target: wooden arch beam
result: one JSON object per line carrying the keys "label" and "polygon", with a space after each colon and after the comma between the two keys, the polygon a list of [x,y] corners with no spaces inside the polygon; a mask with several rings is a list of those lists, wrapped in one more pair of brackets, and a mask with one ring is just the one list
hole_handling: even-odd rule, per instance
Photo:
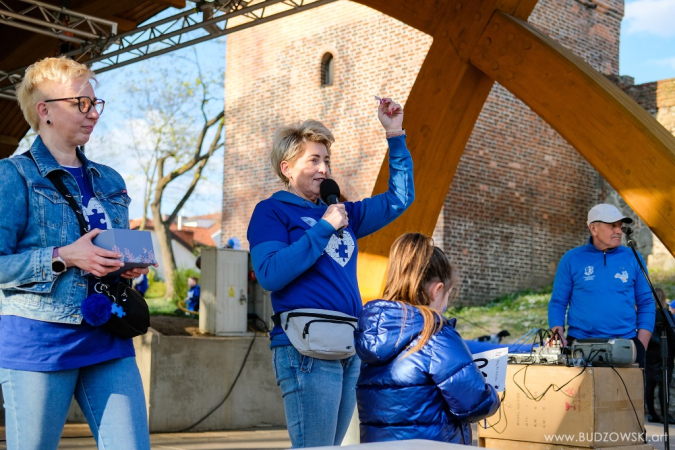
{"label": "wooden arch beam", "polygon": [[600,173],[665,245],[672,254],[675,249],[675,138],[646,111],[605,77],[576,55],[526,23],[499,11],[492,18],[470,60],[478,68],[496,80],[526,104],[559,133]]}
{"label": "wooden arch beam", "polygon": [[[407,101],[405,126],[409,136],[408,141],[415,165],[416,201],[401,217],[381,231],[360,241],[358,273],[363,301],[379,297],[383,288],[389,248],[397,236],[409,231],[432,233],[465,146],[494,81],[498,81],[543,118],[579,151],[622,196],[672,253],[675,248],[675,214],[673,210],[675,155],[675,138],[638,105],[585,62],[524,22],[536,4],[536,0],[460,0],[454,1],[432,0],[357,0],[433,36],[434,40]],[[388,173],[386,157],[372,194],[386,191]]]}
{"label": "wooden arch beam", "polygon": [[[363,301],[378,297],[382,291],[390,246],[397,237],[406,231],[420,231],[428,234],[432,233],[457,166],[485,101],[494,82],[493,78],[476,69],[469,60],[496,8],[526,19],[538,0],[458,0],[454,1],[428,0],[411,2],[407,0],[358,0],[363,4],[382,11],[405,23],[431,35],[434,39],[405,105],[406,113],[405,126],[408,133],[408,144],[413,156],[416,185],[416,201],[399,219],[381,231],[359,241],[358,276]],[[386,157],[372,192],[378,193],[387,190],[388,164]]]}

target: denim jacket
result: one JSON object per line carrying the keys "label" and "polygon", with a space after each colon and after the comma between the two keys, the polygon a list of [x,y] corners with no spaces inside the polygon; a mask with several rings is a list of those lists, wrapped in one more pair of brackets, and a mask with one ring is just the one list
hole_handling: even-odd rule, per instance
{"label": "denim jacket", "polygon": [[[61,179],[82,208],[82,197],[75,178],[61,167],[38,136],[29,150],[35,161],[23,155],[0,161],[0,201],[2,205],[0,220],[0,314],[18,316],[36,320],[59,323],[78,324],[83,320],[80,307],[82,300],[87,296],[88,282],[78,267],[70,267],[60,275],[53,274],[51,264],[54,247],[66,246],[80,238],[81,234],[75,214],[61,195],[46,176],[54,170],[62,172]],[[112,168],[89,161],[78,148],[77,154],[92,185],[94,194],[109,215],[113,228],[129,229],[128,208],[130,202],[123,178]]]}

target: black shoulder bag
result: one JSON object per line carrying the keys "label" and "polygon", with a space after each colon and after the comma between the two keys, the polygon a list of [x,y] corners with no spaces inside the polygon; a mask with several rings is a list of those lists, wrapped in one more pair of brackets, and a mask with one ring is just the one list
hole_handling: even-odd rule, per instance
{"label": "black shoulder bag", "polygon": [[[148,305],[142,295],[131,287],[130,280],[117,281],[109,284],[104,282],[101,278],[97,278],[96,292],[103,295],[109,299],[111,312],[110,318],[102,325],[114,334],[123,338],[130,338],[147,333],[150,323],[150,317]],[[80,228],[81,235],[88,233],[88,227],[83,216],[81,209],[55,170],[46,176],[64,198],[75,214]],[[28,151],[25,155],[34,160]]]}

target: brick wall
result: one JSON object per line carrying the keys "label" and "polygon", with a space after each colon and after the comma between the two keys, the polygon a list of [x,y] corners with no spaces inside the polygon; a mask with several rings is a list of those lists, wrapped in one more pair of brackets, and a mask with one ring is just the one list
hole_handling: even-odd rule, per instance
{"label": "brick wall", "polygon": [[[372,95],[387,95],[404,102],[432,41],[429,37],[369,8],[343,0],[319,8],[228,36],[226,95],[226,145],[223,206],[223,234],[244,237],[250,215],[256,203],[282,187],[269,166],[268,153],[275,128],[281,124],[307,118],[323,120],[336,135],[333,158],[334,176],[349,200],[369,196],[386,149],[375,114],[376,103]],[[552,129],[502,87],[495,85],[478,121],[459,166],[434,234],[437,242],[449,253],[463,274],[463,285],[458,301],[465,303],[484,303],[506,293],[551,282],[560,257],[566,250],[584,242],[587,236],[585,216],[604,188],[602,180],[583,158]],[[618,74],[618,36],[624,1],[604,0],[603,5],[591,10],[574,0],[540,0],[529,21],[590,62],[595,68],[608,75]],[[320,63],[326,51],[335,57],[335,84],[329,87],[320,86]]]}
{"label": "brick wall", "polygon": [[[675,134],[675,78],[637,85],[633,85],[629,80],[622,86],[625,92],[657,119],[669,132]],[[643,242],[637,241],[644,246],[649,246],[651,250],[648,260],[649,269],[658,268],[669,270],[675,269],[675,259],[656,236],[654,236],[646,228],[642,236]]]}
{"label": "brick wall", "polygon": [[[390,96],[404,103],[431,43],[430,37],[367,7],[345,1],[341,1],[228,36],[226,79],[226,139],[223,208],[223,235],[236,235],[245,243],[247,225],[255,204],[283,187],[272,171],[268,156],[275,129],[282,124],[312,118],[323,121],[333,132],[336,138],[332,157],[333,175],[346,198],[353,200],[369,196],[386,151],[386,141],[376,116],[377,103],[373,95]],[[335,77],[333,86],[321,86],[320,70],[322,57],[328,51],[334,56]]]}
{"label": "brick wall", "polygon": [[[500,85],[495,84],[477,122],[455,176],[443,210],[442,231],[444,247],[459,264],[464,282],[459,300],[466,303],[484,303],[504,294],[551,283],[559,260],[565,251],[584,242],[588,237],[586,222],[587,211],[598,200],[599,188],[604,187],[601,177],[571,146],[540,118]],[[607,75],[618,74],[618,61],[620,20],[623,14],[623,1],[604,2],[613,9],[589,9],[572,0],[540,0],[528,21],[585,59],[596,69]]]}

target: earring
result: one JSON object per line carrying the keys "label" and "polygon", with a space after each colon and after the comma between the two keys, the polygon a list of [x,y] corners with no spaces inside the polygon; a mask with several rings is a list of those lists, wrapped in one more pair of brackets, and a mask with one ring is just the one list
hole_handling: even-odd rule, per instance
{"label": "earring", "polygon": [[51,121],[49,120],[48,120],[45,122],[49,125],[51,125]]}

